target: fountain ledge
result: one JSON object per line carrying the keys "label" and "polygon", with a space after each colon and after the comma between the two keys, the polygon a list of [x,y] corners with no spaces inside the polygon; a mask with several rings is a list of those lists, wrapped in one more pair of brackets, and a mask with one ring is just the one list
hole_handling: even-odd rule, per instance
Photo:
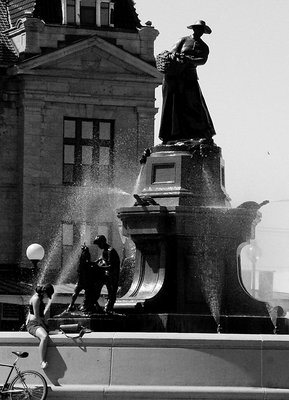
{"label": "fountain ledge", "polygon": [[71,400],[76,399],[88,399],[92,398],[95,400],[109,399],[113,400],[132,399],[140,399],[149,400],[154,399],[159,400],[163,399],[165,400],[170,399],[174,400],[179,399],[193,399],[230,400],[234,399],[239,400],[247,399],[262,400],[283,400],[288,398],[289,394],[289,389],[252,388],[236,387],[225,387],[215,386],[211,387],[179,386],[150,386],[146,387],[138,386],[131,386],[113,385],[106,387],[98,387],[93,385],[89,386],[67,385],[65,388],[61,387],[56,387],[53,391],[49,390],[48,395],[50,399],[67,399]]}
{"label": "fountain ledge", "polygon": [[[214,399],[282,399],[289,398],[288,362],[289,354],[289,335],[219,334],[175,333],[156,333],[92,332],[79,339],[68,338],[58,333],[51,335],[48,351],[48,369],[44,371],[49,387],[49,399],[124,399],[197,399],[201,398]],[[9,363],[14,360],[11,351],[20,350],[30,352],[29,358],[19,361],[21,369],[38,369],[38,340],[23,332],[0,332],[0,356],[3,363]],[[0,371],[1,382],[6,371]]]}

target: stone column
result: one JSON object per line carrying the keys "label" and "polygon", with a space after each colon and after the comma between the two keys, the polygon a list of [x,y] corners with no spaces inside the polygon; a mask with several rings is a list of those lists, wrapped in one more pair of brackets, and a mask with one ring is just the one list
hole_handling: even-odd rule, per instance
{"label": "stone column", "polygon": [[138,133],[137,148],[137,154],[141,154],[145,148],[152,147],[154,143],[154,117],[158,110],[155,108],[141,107],[137,107],[137,115],[138,119],[137,126]]}
{"label": "stone column", "polygon": [[153,62],[155,61],[154,54],[154,42],[159,33],[152,25],[152,24],[150,21],[146,22],[146,26],[142,27],[139,32],[140,40],[140,57],[144,60],[149,62]]}
{"label": "stone column", "polygon": [[67,0],[61,0],[62,12],[62,22],[64,25],[67,24]]}
{"label": "stone column", "polygon": [[44,30],[44,22],[37,18],[33,18],[31,13],[26,11],[25,15],[24,28],[25,28],[26,40],[25,53],[28,54],[39,54],[41,53],[39,37],[40,33]]}
{"label": "stone column", "polygon": [[99,28],[101,25],[101,5],[100,0],[96,0],[96,24]]}

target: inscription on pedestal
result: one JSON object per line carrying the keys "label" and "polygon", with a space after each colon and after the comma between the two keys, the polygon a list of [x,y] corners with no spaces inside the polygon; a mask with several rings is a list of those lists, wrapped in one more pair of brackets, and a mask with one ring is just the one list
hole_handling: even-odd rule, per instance
{"label": "inscription on pedestal", "polygon": [[154,165],[152,167],[152,179],[151,184],[158,183],[175,183],[176,178],[176,174],[175,163],[168,163],[164,164],[160,164]]}

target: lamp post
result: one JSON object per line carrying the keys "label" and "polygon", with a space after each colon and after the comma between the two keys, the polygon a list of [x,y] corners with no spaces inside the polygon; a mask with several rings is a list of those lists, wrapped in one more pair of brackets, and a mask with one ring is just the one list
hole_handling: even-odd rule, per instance
{"label": "lamp post", "polygon": [[39,244],[34,243],[34,244],[29,245],[27,249],[26,250],[26,255],[27,257],[32,263],[33,264],[32,271],[33,278],[36,278],[38,270],[38,262],[42,260],[44,256],[45,252],[42,246]]}

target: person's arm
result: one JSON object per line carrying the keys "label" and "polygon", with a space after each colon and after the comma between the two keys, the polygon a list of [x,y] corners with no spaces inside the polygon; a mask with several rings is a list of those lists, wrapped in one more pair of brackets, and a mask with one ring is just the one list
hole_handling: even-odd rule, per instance
{"label": "person's arm", "polygon": [[34,297],[31,302],[31,304],[33,308],[33,312],[35,317],[38,321],[42,321],[42,317],[40,315],[40,301],[39,297]]}
{"label": "person's arm", "polygon": [[197,57],[188,55],[184,55],[184,56],[188,62],[192,63],[196,66],[203,65],[206,63],[208,57]]}
{"label": "person's arm", "polygon": [[180,53],[182,48],[185,41],[185,38],[184,37],[182,38],[174,45],[173,46],[170,51],[170,52],[174,54],[179,53]]}
{"label": "person's arm", "polygon": [[209,49],[207,45],[205,43],[201,46],[200,47],[199,45],[197,49],[194,49],[194,53],[191,55],[192,54],[186,55],[184,53],[184,56],[188,62],[190,62],[194,64],[195,66],[204,65],[207,61],[209,53]]}
{"label": "person's arm", "polygon": [[110,267],[111,267],[111,256],[112,248],[110,248],[112,247],[108,248],[107,253],[107,266]]}
{"label": "person's arm", "polygon": [[44,312],[44,317],[46,317],[46,315],[48,312],[50,308],[52,301],[52,299],[49,299],[49,300],[45,307]]}

